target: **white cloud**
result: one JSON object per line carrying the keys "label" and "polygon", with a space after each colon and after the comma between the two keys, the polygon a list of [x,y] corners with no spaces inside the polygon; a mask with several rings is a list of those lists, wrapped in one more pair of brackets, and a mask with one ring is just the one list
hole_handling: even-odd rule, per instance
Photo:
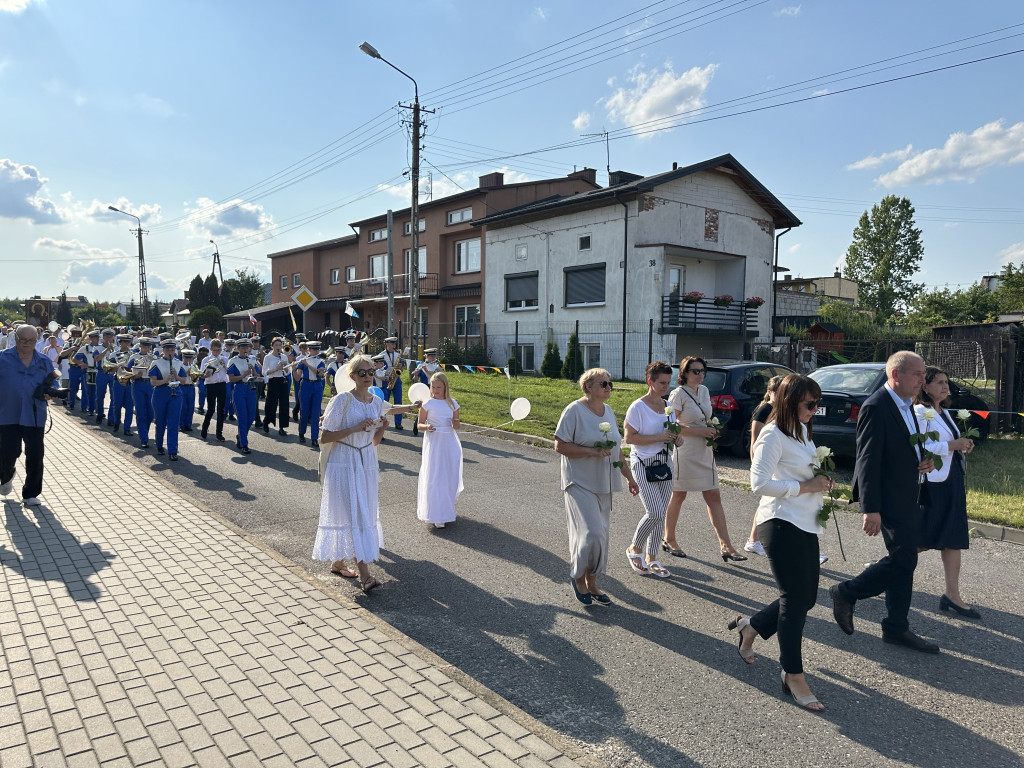
{"label": "white cloud", "polygon": [[797,5],[798,6],[787,6],[775,11],[774,15],[777,17],[783,16],[792,17],[798,16],[801,12],[801,6]]}
{"label": "white cloud", "polygon": [[43,88],[51,95],[69,100],[76,106],[80,107],[84,106],[87,101],[86,93],[81,89],[73,89],[66,86],[63,82],[58,79],[52,79],[43,83]]}
{"label": "white cloud", "polygon": [[573,121],[573,128],[578,132],[584,131],[590,126],[591,120],[591,116],[589,112],[585,111],[581,111]]}
{"label": "white cloud", "polygon": [[[36,0],[0,0],[0,12],[15,13],[19,13],[23,11]],[[43,0],[37,0],[40,2]]]}
{"label": "white cloud", "polygon": [[802,245],[801,243],[795,243],[787,248],[787,254],[791,255],[797,253],[801,249]]}
{"label": "white cloud", "polygon": [[1000,262],[1004,266],[1011,263],[1016,264],[1024,263],[1024,240],[1011,245],[999,252]]}
{"label": "white cloud", "polygon": [[52,201],[39,195],[48,179],[42,177],[34,166],[18,164],[9,159],[0,159],[0,217],[9,218],[26,218],[36,224],[55,224],[64,222],[65,217]]}
{"label": "white cloud", "polygon": [[547,18],[547,14],[544,8],[540,7],[535,7],[533,14],[534,17],[540,19],[538,20],[545,21]]}
{"label": "white cloud", "polygon": [[97,286],[102,286],[115,278],[128,268],[128,262],[104,261],[84,262],[72,261],[60,275],[61,282],[70,285],[85,283]]}
{"label": "white cloud", "polygon": [[126,198],[122,197],[112,202],[105,202],[94,199],[87,205],[79,205],[76,210],[76,216],[81,218],[92,219],[106,223],[122,224],[131,221],[120,213],[109,211],[108,206],[112,205],[122,211],[126,211],[139,217],[144,225],[160,221],[161,207],[157,204],[150,205],[148,204],[136,205]]}
{"label": "white cloud", "polygon": [[878,155],[870,155],[858,161],[846,166],[847,170],[859,170],[873,168],[880,166],[888,162],[905,160],[912,152],[912,145],[908,144],[904,149]]}
{"label": "white cloud", "polygon": [[48,249],[71,254],[78,257],[93,260],[104,260],[108,261],[119,260],[126,260],[130,258],[127,253],[119,248],[115,249],[104,249],[88,246],[77,239],[73,240],[60,240],[49,237],[37,238],[33,245],[37,249]]}
{"label": "white cloud", "polygon": [[816,90],[812,92],[812,96],[823,96],[831,93],[830,89],[826,88]]}
{"label": "white cloud", "polygon": [[653,25],[653,23],[650,17],[645,17],[640,25],[636,27],[626,29],[625,33],[625,37],[629,39],[637,37]]}
{"label": "white cloud", "polygon": [[663,72],[656,69],[649,70],[640,65],[635,66],[629,73],[629,86],[618,88],[609,98],[602,100],[610,120],[629,126],[633,126],[682,112],[691,112],[699,109],[705,104],[704,95],[717,68],[713,63],[703,68],[694,67],[679,75],[675,74],[670,62],[666,62]]}
{"label": "white cloud", "polygon": [[133,103],[140,109],[155,117],[162,118],[168,118],[174,115],[175,111],[168,102],[158,97],[151,96],[144,93],[138,93],[133,96]]}
{"label": "white cloud", "polygon": [[952,133],[942,147],[929,149],[914,154],[903,161],[895,170],[883,174],[874,180],[883,186],[890,188],[913,183],[940,184],[949,181],[974,182],[983,169],[995,166],[1009,165],[1024,162],[1024,122],[1019,122],[1006,128],[1001,119],[980,127],[969,134],[962,132]]}
{"label": "white cloud", "polygon": [[274,228],[273,219],[260,204],[247,203],[239,199],[219,204],[208,198],[198,198],[193,205],[186,203],[186,210],[189,214],[188,223],[193,232],[204,237],[245,236]]}

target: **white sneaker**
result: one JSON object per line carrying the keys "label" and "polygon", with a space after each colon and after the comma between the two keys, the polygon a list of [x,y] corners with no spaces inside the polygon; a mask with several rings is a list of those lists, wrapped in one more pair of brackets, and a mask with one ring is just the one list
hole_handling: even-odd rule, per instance
{"label": "white sneaker", "polygon": [[41,506],[42,502],[37,497],[30,497],[32,498],[25,498],[22,502],[24,506]]}
{"label": "white sneaker", "polygon": [[13,488],[13,478],[7,482],[0,485],[0,495],[7,496],[12,492]]}
{"label": "white sneaker", "polygon": [[753,542],[748,540],[744,546],[745,551],[761,556],[766,556],[766,552],[763,545],[760,541]]}
{"label": "white sneaker", "polygon": [[819,554],[819,564],[823,564],[827,562],[829,559],[828,555],[823,554]]}

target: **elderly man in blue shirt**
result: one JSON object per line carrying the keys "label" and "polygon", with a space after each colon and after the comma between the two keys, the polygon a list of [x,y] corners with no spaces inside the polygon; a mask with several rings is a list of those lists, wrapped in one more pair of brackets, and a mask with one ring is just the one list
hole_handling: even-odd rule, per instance
{"label": "elderly man in blue shirt", "polygon": [[55,374],[53,363],[35,349],[38,337],[37,329],[24,324],[17,330],[15,347],[0,351],[0,494],[5,496],[12,493],[16,462],[22,452],[23,442],[26,459],[26,478],[22,490],[23,503],[27,506],[38,506],[43,481],[44,432],[49,396],[39,399],[35,396],[41,384],[52,385]]}

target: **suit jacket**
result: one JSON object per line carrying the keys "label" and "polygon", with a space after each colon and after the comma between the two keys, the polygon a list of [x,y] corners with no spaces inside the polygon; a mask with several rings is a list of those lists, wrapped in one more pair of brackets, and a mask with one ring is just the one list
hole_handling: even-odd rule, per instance
{"label": "suit jacket", "polygon": [[862,513],[880,513],[884,527],[892,529],[910,525],[916,527],[920,514],[918,502],[919,484],[917,468],[920,460],[917,452],[910,442],[911,433],[889,391],[884,386],[865,400],[859,413],[856,438],[856,462],[853,487],[853,498],[860,503]]}

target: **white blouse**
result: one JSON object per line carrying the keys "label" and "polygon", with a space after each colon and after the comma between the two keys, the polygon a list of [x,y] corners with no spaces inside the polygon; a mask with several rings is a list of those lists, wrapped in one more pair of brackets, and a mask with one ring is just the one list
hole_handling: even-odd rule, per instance
{"label": "white blouse", "polygon": [[954,425],[952,431],[940,415],[934,421],[926,422],[923,417],[925,406],[920,404],[915,406],[918,422],[922,431],[926,432],[933,431],[938,432],[939,440],[927,440],[924,445],[925,449],[933,454],[942,457],[942,468],[934,470],[926,475],[928,482],[940,483],[947,480],[952,462],[955,457],[954,452],[949,449],[948,442],[960,438],[960,433],[953,416],[949,410],[944,411],[946,415]]}
{"label": "white blouse", "polygon": [[761,495],[756,517],[757,524],[773,519],[786,520],[803,531],[819,534],[824,531],[817,521],[817,516],[822,507],[822,493],[810,493],[800,494],[800,483],[812,479],[814,475],[812,464],[815,458],[815,447],[812,441],[801,442],[785,435],[772,421],[762,429],[754,446],[754,454],[750,471],[751,487],[753,492]]}
{"label": "white blouse", "polygon": [[[666,420],[675,423],[676,421],[674,409],[670,408],[671,413],[666,415],[663,408],[660,412],[656,412],[639,398],[630,405],[625,416],[624,423],[634,428],[638,434],[646,436],[660,434],[666,429],[665,424]],[[631,446],[630,457],[641,460],[649,459],[666,450],[667,446],[663,441],[657,443]]]}

